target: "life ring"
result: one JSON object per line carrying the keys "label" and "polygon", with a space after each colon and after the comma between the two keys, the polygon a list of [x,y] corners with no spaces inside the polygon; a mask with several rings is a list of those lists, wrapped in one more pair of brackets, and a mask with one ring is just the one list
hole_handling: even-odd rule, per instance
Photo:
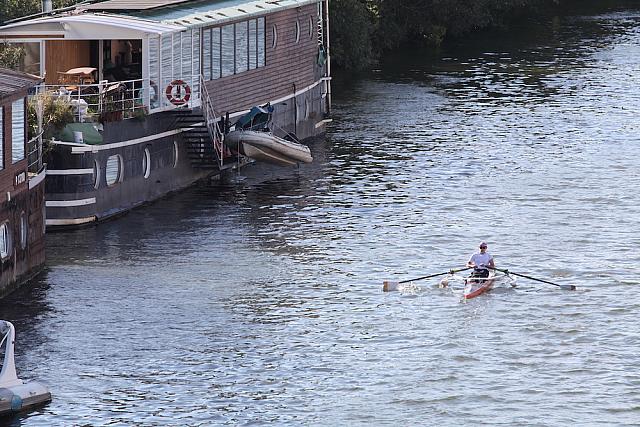
{"label": "life ring", "polygon": [[[172,104],[177,106],[186,104],[189,101],[191,93],[191,88],[187,83],[182,80],[176,79],[171,82],[167,87],[165,92],[167,98]],[[174,88],[178,88],[177,89],[174,94]]]}

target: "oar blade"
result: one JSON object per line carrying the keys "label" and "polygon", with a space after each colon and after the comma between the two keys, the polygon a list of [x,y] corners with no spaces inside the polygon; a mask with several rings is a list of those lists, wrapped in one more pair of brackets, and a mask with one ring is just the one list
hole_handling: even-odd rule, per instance
{"label": "oar blade", "polygon": [[574,285],[559,285],[560,289],[573,291],[577,289],[578,288]]}
{"label": "oar blade", "polygon": [[398,291],[399,289],[399,282],[395,281],[383,281],[383,292],[387,292]]}

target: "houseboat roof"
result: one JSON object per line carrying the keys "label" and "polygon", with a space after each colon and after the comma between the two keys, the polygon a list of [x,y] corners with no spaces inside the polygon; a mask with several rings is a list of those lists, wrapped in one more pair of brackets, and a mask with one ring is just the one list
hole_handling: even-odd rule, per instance
{"label": "houseboat roof", "polygon": [[249,18],[281,10],[295,8],[310,4],[317,4],[320,0],[256,0],[252,1],[242,0],[205,0],[181,3],[173,7],[166,7],[134,12],[134,16],[162,22],[182,25],[186,27],[197,27],[213,25],[236,20]]}
{"label": "houseboat roof", "polygon": [[110,34],[123,35],[122,32],[129,32],[153,34],[163,34],[183,31],[185,27],[167,23],[133,17],[99,13],[75,13],[52,16],[47,16],[9,24],[0,28],[0,37],[7,35],[16,36],[24,35],[31,37],[39,35],[43,37],[62,37],[70,39],[103,38]]}
{"label": "houseboat roof", "polygon": [[170,6],[191,1],[192,0],[108,0],[81,6],[83,10],[96,10],[100,11],[115,10],[141,10],[152,9],[162,7]]}
{"label": "houseboat roof", "polygon": [[42,79],[36,76],[11,70],[0,68],[0,103],[6,98],[16,93],[30,88],[36,85],[42,81]]}
{"label": "houseboat roof", "polygon": [[321,0],[185,0],[107,0],[107,1],[78,6],[78,10],[95,11],[108,11],[128,16],[133,16],[167,24],[181,25],[185,27],[195,27],[206,26],[268,13],[278,10],[292,8],[317,3]]}
{"label": "houseboat roof", "polygon": [[57,15],[43,16],[13,23],[0,27],[0,38],[10,36],[15,38],[21,36],[30,37],[39,36],[45,38],[85,39],[135,37],[132,33],[159,34],[175,33],[191,28],[214,25],[263,15],[277,11],[294,8],[317,3],[322,0],[200,0],[108,0],[104,2],[78,5],[75,10]]}

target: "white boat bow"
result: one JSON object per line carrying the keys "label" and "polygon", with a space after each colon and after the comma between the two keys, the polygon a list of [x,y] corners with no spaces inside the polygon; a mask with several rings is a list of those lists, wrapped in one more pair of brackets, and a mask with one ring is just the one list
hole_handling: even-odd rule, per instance
{"label": "white boat bow", "polygon": [[14,355],[15,335],[15,330],[13,324],[7,321],[0,320],[0,350],[4,355],[0,372],[0,416],[23,411],[35,406],[51,401],[51,395],[47,387],[42,384],[35,381],[25,382],[18,378],[15,367]]}

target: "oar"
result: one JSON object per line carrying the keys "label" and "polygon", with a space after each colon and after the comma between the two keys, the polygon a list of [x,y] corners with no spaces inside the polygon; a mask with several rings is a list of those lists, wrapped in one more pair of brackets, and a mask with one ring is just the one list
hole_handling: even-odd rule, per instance
{"label": "oar", "polygon": [[503,269],[493,268],[493,270],[502,272],[506,274],[509,274],[521,277],[540,282],[556,286],[564,290],[576,290],[576,286],[574,285],[563,285],[555,283],[545,280],[532,277],[526,275],[513,272]]}
{"label": "oar", "polygon": [[471,267],[467,267],[460,269],[453,269],[446,272],[438,273],[420,277],[412,279],[405,280],[397,282],[393,281],[383,281],[383,291],[386,292],[398,290],[398,285],[415,281],[436,277],[448,274],[452,274],[470,269]]}

